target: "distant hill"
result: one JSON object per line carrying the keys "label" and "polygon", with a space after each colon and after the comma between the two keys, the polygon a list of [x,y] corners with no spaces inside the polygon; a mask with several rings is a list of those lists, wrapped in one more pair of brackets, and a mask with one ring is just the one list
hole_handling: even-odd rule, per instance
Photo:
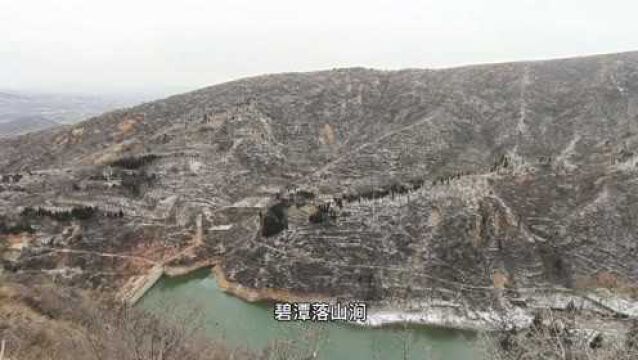
{"label": "distant hill", "polygon": [[6,92],[1,92],[0,90],[0,104],[5,101],[10,101],[23,98],[23,97],[19,95]]}
{"label": "distant hill", "polygon": [[138,98],[114,97],[104,97],[88,95],[44,94],[28,93],[0,90],[0,134],[17,134],[47,128],[57,124],[69,124],[84,120],[92,116],[98,115],[107,111],[141,102]]}
{"label": "distant hill", "polygon": [[5,136],[13,136],[23,134],[34,131],[42,130],[59,125],[58,123],[52,120],[36,115],[37,116],[27,116],[0,123],[0,137]]}

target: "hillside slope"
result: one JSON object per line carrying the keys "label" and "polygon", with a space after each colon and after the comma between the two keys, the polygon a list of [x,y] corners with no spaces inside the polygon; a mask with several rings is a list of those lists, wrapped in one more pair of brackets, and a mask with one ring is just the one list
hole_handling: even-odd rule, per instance
{"label": "hillside slope", "polygon": [[298,297],[306,294],[367,300],[388,311],[421,312],[443,309],[445,320],[420,319],[443,326],[494,327],[505,319],[521,326],[530,322],[534,308],[566,308],[576,303],[599,316],[636,317],[638,183],[638,52],[573,59],[476,66],[442,70],[375,71],[362,68],[262,76],[235,81],[106,114],[72,126],[0,140],[0,218],[3,235],[5,267],[15,271],[46,271],[63,275],[69,283],[114,289],[157,266],[178,269],[215,261],[233,291],[251,298],[274,298],[277,288]]}

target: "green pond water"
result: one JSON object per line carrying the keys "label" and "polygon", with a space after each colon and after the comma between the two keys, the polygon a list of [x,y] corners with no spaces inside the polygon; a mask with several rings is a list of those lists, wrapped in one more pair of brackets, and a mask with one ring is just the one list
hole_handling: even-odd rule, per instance
{"label": "green pond water", "polygon": [[219,289],[215,279],[209,270],[202,270],[183,277],[162,277],[137,305],[146,310],[167,317],[192,316],[195,311],[205,332],[216,340],[220,340],[230,345],[256,350],[260,350],[276,341],[295,347],[316,350],[317,358],[322,359],[425,359],[458,360],[474,359],[466,334],[422,327],[411,327],[401,326],[378,328],[369,328],[345,324],[340,322],[284,322],[276,321],[273,316],[273,305],[248,303],[225,293]]}

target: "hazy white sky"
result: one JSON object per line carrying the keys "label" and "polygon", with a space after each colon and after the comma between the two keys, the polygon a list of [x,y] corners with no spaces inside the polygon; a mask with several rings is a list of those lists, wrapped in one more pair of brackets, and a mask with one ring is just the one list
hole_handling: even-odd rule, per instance
{"label": "hazy white sky", "polygon": [[114,92],[127,93],[142,91],[164,94],[183,91],[249,75],[276,72],[317,70],[338,67],[363,66],[385,69],[443,67],[474,63],[537,59],[634,50],[638,50],[638,3],[634,0],[481,0],[324,0],[320,1],[284,0],[99,0],[0,0],[0,88],[74,92]]}

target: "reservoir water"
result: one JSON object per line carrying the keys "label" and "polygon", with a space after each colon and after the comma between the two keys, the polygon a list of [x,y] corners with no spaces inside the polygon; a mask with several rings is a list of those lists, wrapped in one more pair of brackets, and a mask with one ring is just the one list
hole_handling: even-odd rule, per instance
{"label": "reservoir water", "polygon": [[350,360],[367,359],[418,359],[465,360],[474,358],[465,335],[457,332],[420,327],[408,327],[404,326],[377,328],[369,328],[334,322],[279,322],[274,319],[272,305],[247,303],[220,290],[209,269],[205,269],[180,277],[162,277],[138,304],[141,308],[165,316],[179,316],[179,312],[191,312],[196,309],[201,325],[206,333],[216,340],[220,340],[230,345],[256,350],[262,349],[275,341],[288,342],[295,346],[312,348],[320,359],[345,359]]}

